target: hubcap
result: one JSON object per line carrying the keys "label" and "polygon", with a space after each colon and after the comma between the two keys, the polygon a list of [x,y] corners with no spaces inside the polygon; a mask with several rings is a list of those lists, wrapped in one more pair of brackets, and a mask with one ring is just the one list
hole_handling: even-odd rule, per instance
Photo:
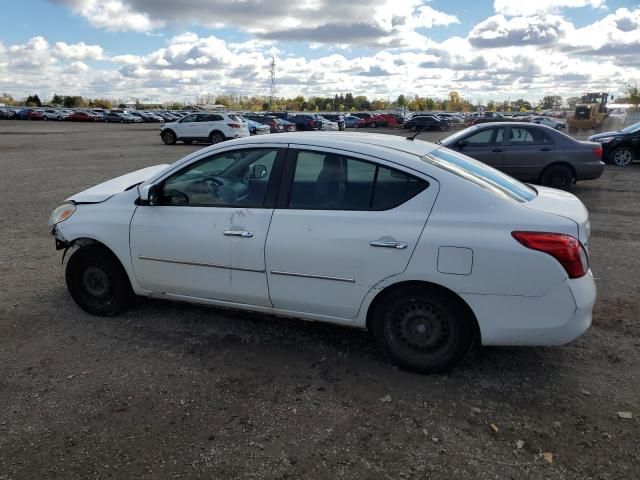
{"label": "hubcap", "polygon": [[107,274],[101,268],[94,266],[90,266],[83,272],[83,285],[87,292],[92,296],[98,298],[104,297],[108,294],[110,282]]}
{"label": "hubcap", "polygon": [[614,157],[614,163],[620,166],[625,166],[632,162],[632,152],[629,150],[621,150],[617,152],[616,153]]}
{"label": "hubcap", "polygon": [[451,339],[450,325],[446,314],[437,307],[427,302],[412,301],[396,312],[391,323],[391,334],[397,346],[404,350],[420,354],[429,354],[441,350]]}

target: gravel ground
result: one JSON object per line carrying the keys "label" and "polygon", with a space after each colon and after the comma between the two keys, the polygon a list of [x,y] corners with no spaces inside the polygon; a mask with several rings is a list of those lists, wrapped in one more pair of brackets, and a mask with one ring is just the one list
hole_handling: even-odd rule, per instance
{"label": "gravel ground", "polygon": [[[73,303],[65,289],[61,259],[45,226],[49,213],[67,196],[114,176],[157,163],[171,162],[201,146],[166,146],[160,143],[157,126],[0,121],[0,188],[4,195],[0,213],[0,479],[73,478],[180,478],[547,479],[640,479],[640,326],[640,255],[640,164],[623,169],[608,167],[600,180],[578,184],[572,191],[588,206],[592,217],[591,260],[599,291],[592,328],[582,338],[563,348],[483,348],[447,376],[421,376],[400,371],[387,363],[363,332],[339,327],[168,302],[144,300],[123,316],[106,319],[88,316]],[[620,418],[618,412],[632,412],[632,418]],[[421,138],[435,140],[437,134],[423,134]]]}

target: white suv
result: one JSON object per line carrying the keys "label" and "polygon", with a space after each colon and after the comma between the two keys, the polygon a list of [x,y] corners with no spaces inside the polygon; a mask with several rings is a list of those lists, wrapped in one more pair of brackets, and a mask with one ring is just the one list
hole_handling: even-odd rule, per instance
{"label": "white suv", "polygon": [[228,139],[246,137],[250,136],[250,134],[247,122],[239,115],[231,113],[195,113],[187,115],[179,120],[171,123],[162,124],[160,128],[160,135],[165,144],[170,145],[174,144],[179,140],[187,144],[197,141],[203,141],[215,144]]}

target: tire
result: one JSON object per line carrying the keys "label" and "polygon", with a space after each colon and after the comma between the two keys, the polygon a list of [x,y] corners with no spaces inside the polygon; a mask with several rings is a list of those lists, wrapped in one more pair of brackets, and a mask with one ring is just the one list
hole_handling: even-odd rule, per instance
{"label": "tire", "polygon": [[475,320],[462,301],[449,292],[433,287],[414,286],[393,291],[376,304],[371,320],[371,331],[375,340],[389,359],[403,369],[421,373],[442,373],[457,365],[468,353],[472,348],[476,332]]}
{"label": "tire", "polygon": [[130,304],[134,296],[127,274],[117,258],[106,247],[99,245],[87,245],[76,250],[68,261],[65,274],[67,287],[74,301],[85,311],[95,316],[114,316],[124,311]]}
{"label": "tire", "polygon": [[177,138],[175,134],[172,130],[167,130],[162,133],[161,137],[163,141],[166,145],[174,145],[176,142]]}
{"label": "tire", "polygon": [[48,120],[48,117],[44,116],[43,115],[43,120],[46,121]]}
{"label": "tire", "polygon": [[215,131],[210,133],[209,137],[210,143],[215,144],[219,143],[225,140],[224,136],[219,132]]}
{"label": "tire", "polygon": [[568,166],[562,165],[551,165],[544,170],[540,178],[540,183],[541,185],[559,189],[566,189],[572,185],[574,179],[572,171]]}
{"label": "tire", "polygon": [[608,159],[609,163],[619,167],[625,167],[632,163],[634,158],[634,152],[628,147],[623,146],[615,149],[608,155]]}
{"label": "tire", "polygon": [[125,122],[122,118],[119,123],[124,124]]}

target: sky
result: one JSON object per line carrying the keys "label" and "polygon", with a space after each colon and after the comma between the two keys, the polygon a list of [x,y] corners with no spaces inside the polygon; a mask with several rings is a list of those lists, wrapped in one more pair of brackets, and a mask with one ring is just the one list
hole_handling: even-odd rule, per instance
{"label": "sky", "polygon": [[445,98],[452,90],[475,103],[522,98],[534,101],[546,95],[578,96],[587,91],[606,91],[618,97],[626,84],[640,82],[640,0],[177,0],[3,0],[0,12],[0,90],[20,99],[31,93],[46,99],[55,94],[98,98],[139,99],[144,102],[194,102],[200,95],[225,93],[265,96],[270,92],[270,60],[276,59],[276,96],[329,96],[349,92],[371,98],[394,99],[400,94]]}

